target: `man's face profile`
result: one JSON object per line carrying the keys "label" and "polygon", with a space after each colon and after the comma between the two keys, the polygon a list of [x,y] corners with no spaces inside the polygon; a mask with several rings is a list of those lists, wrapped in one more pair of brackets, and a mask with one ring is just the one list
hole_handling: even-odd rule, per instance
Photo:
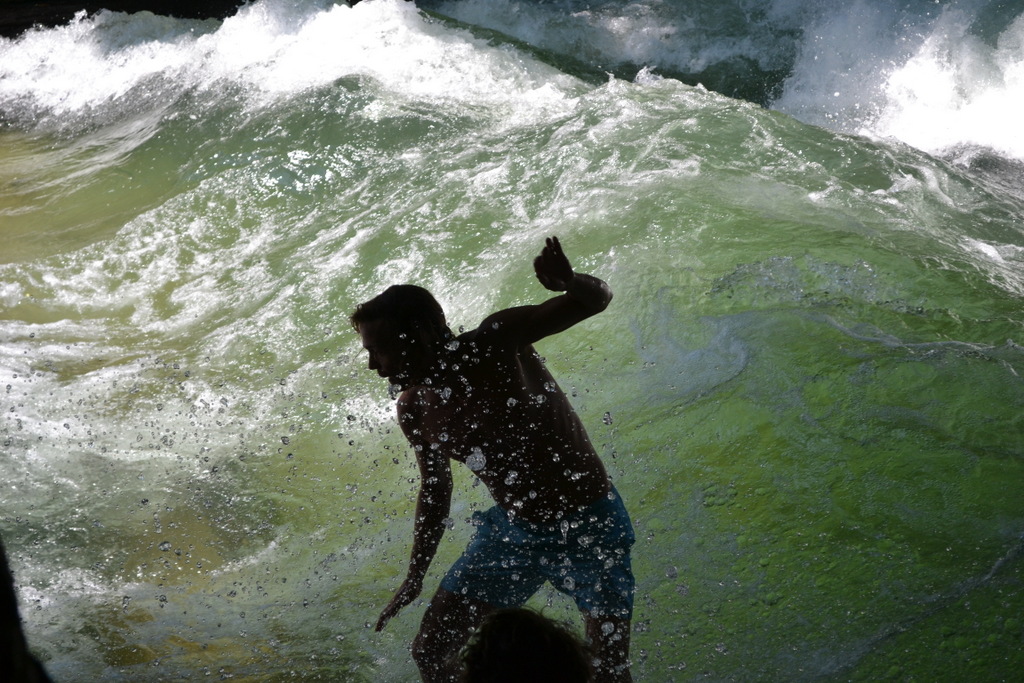
{"label": "man's face profile", "polygon": [[360,324],[358,328],[363,347],[368,352],[368,369],[376,371],[380,377],[390,379],[396,376],[403,369],[404,351],[400,346],[400,342],[395,326],[391,321],[384,319],[377,319]]}
{"label": "man's face profile", "polygon": [[424,349],[417,349],[414,339],[399,332],[398,325],[391,320],[382,318],[361,323],[358,328],[363,347],[368,352],[368,369],[376,371],[379,376],[386,379],[393,385],[408,386],[411,381],[425,374]]}

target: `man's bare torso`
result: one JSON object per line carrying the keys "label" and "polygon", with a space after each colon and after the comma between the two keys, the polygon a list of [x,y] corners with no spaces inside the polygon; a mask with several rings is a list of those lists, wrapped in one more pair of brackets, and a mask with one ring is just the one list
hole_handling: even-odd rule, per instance
{"label": "man's bare torso", "polygon": [[404,391],[398,402],[399,422],[410,439],[440,456],[466,464],[487,487],[496,502],[522,520],[550,524],[567,513],[591,503],[608,492],[610,485],[604,468],[570,403],[531,345],[516,349],[490,343],[493,335],[481,334],[477,329],[457,337],[457,348],[449,355],[450,370],[437,386],[417,386]]}

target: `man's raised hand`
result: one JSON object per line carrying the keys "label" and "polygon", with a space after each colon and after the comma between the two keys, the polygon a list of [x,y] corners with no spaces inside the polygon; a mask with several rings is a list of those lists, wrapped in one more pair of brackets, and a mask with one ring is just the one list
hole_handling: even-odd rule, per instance
{"label": "man's raised hand", "polygon": [[546,245],[534,261],[534,268],[537,278],[543,286],[552,291],[566,291],[574,276],[574,272],[567,258],[564,253],[557,237],[546,238]]}

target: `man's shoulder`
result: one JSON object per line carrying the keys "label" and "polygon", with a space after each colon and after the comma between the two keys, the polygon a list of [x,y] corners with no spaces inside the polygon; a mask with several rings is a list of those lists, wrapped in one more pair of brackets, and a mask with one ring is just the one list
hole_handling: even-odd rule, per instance
{"label": "man's shoulder", "polygon": [[421,418],[432,409],[444,404],[443,392],[433,387],[425,385],[417,385],[405,389],[400,395],[396,402],[396,410],[399,417],[414,418]]}
{"label": "man's shoulder", "polygon": [[521,329],[521,319],[527,307],[519,307],[502,310],[492,313],[483,319],[477,327],[459,334],[456,339],[460,346],[465,345],[481,350],[497,350],[506,349],[513,352],[519,346],[522,340]]}
{"label": "man's shoulder", "polygon": [[420,385],[406,389],[399,398],[396,404],[396,410],[399,426],[411,443],[431,443],[436,442],[449,417],[445,409],[445,402],[440,392],[429,386]]}
{"label": "man's shoulder", "polygon": [[430,389],[424,385],[416,385],[403,390],[396,400],[396,408],[398,413],[401,414],[416,410],[425,404],[429,399]]}

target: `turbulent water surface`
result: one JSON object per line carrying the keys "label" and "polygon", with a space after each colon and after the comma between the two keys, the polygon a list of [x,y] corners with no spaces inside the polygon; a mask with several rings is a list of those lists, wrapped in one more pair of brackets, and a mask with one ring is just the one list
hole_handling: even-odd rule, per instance
{"label": "turbulent water surface", "polygon": [[[638,681],[1011,680],[1024,664],[1024,347],[1024,8],[1017,2],[697,0],[590,1],[464,0],[449,2],[258,0],[222,23],[107,12],[0,42],[0,530],[11,557],[29,642],[57,681],[155,681],[188,679],[405,681],[416,677],[407,647],[424,606],[418,601],[378,635],[369,626],[403,577],[409,544],[416,466],[392,418],[393,406],[345,321],[353,306],[393,282],[416,281],[437,293],[455,325],[472,326],[494,308],[543,300],[530,266],[546,235],[558,234],[577,267],[608,280],[617,296],[608,311],[538,346],[574,402],[629,506],[637,529],[633,672]],[[457,505],[430,580],[435,583],[472,532],[466,518],[487,501],[468,470],[457,473]],[[534,601],[553,615],[576,618],[564,597],[545,590]]]}

